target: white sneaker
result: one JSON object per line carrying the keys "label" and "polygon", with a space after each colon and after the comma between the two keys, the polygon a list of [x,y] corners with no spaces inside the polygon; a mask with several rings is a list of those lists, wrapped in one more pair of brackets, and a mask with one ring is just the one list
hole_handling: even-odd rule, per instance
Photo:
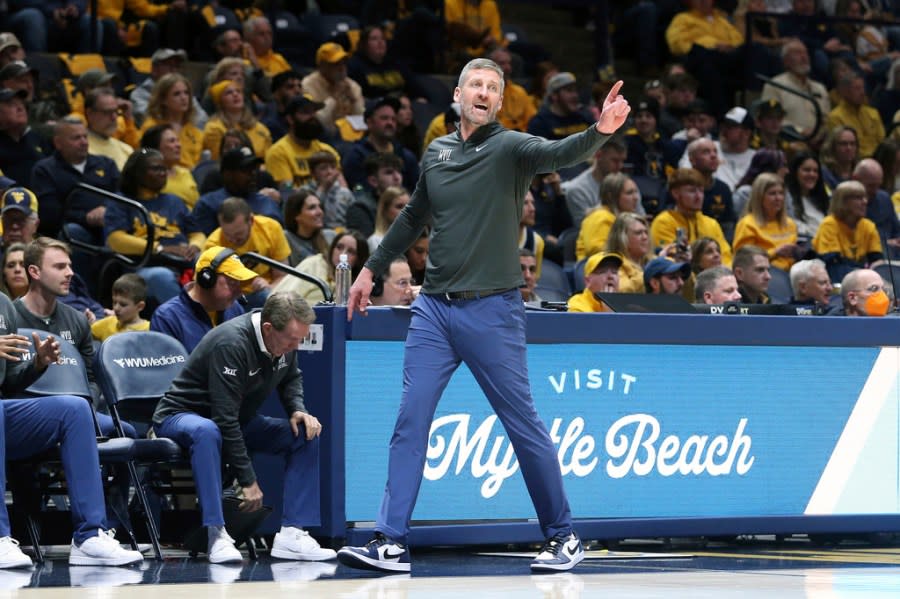
{"label": "white sneaker", "polygon": [[143,574],[139,569],[129,568],[111,568],[100,566],[83,566],[69,569],[70,583],[72,587],[107,587],[140,584],[143,578]]}
{"label": "white sneaker", "polygon": [[8,536],[5,537],[0,537],[0,568],[14,568],[29,567],[33,566],[32,560],[20,550],[18,541]]}
{"label": "white sneaker", "polygon": [[[0,569],[0,591],[12,590],[30,586],[34,570],[12,569]],[[5,597],[9,594],[3,594]]]}
{"label": "white sneaker", "polygon": [[74,539],[70,550],[69,565],[106,566],[119,566],[143,562],[143,557],[140,552],[124,549],[115,538],[111,531],[98,530],[97,536],[90,537],[80,545],[76,545]]}
{"label": "white sneaker", "polygon": [[208,561],[212,564],[242,562],[243,557],[239,550],[234,546],[234,541],[228,534],[224,526],[210,526],[208,529]]}
{"label": "white sneaker", "polygon": [[338,564],[319,562],[287,561],[273,561],[271,564],[272,579],[276,582],[305,581],[310,581],[325,577],[330,577],[334,575]]}
{"label": "white sneaker", "polygon": [[300,528],[283,526],[280,532],[276,534],[270,554],[274,558],[309,561],[323,561],[336,559],[336,552],[331,549],[322,548],[317,541],[310,536],[308,532]]}
{"label": "white sneaker", "polygon": [[222,584],[229,584],[239,580],[242,572],[243,565],[227,565],[210,563],[208,567],[209,581],[213,583]]}

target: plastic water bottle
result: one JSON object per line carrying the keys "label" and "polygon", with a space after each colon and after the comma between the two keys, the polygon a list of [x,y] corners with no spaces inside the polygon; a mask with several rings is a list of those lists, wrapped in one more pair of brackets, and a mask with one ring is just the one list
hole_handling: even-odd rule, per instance
{"label": "plastic water bottle", "polygon": [[346,306],[348,302],[351,282],[351,268],[349,264],[347,254],[340,254],[339,259],[339,263],[336,267],[335,276],[335,284],[334,303],[338,306]]}

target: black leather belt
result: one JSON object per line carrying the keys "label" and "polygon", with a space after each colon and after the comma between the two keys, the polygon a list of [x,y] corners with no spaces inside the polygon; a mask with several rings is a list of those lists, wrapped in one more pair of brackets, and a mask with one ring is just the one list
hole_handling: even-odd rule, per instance
{"label": "black leather belt", "polygon": [[446,292],[438,295],[443,297],[448,300],[469,300],[480,299],[503,293],[509,290],[511,288],[497,288],[499,289],[494,289],[471,291],[466,291]]}

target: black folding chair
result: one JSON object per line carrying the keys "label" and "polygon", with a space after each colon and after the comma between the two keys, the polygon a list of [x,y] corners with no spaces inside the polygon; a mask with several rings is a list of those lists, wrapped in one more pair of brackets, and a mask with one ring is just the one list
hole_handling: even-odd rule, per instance
{"label": "black folding chair", "polygon": [[[60,359],[56,364],[51,364],[41,376],[25,390],[21,397],[40,401],[40,397],[60,395],[71,395],[83,398],[91,405],[92,397],[84,361],[76,346],[60,339]],[[135,455],[135,441],[122,435],[121,438],[110,439],[102,437],[95,416],[94,423],[99,458],[101,464],[129,464]],[[57,447],[40,454],[18,461],[29,466],[32,471],[37,472],[45,467],[57,472],[63,463]],[[40,535],[38,521],[32,497],[26,517],[27,532],[34,550],[36,561],[43,564],[44,559],[40,544]],[[31,343],[28,356],[35,352],[31,333],[37,333],[40,339],[45,340],[50,333],[30,328],[19,328],[18,333],[28,338]],[[57,486],[51,489],[46,485],[39,485],[38,498],[45,494],[61,494],[65,491]],[[128,532],[131,538],[132,547],[137,550],[137,543],[129,526]],[[58,484],[59,479],[54,476],[53,485]]]}

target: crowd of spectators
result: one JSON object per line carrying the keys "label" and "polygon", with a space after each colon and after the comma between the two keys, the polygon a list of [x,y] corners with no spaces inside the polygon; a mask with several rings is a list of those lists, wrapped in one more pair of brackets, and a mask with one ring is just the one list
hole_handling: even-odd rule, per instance
{"label": "crowd of spectators", "polygon": [[[504,70],[505,92],[498,120],[507,128],[559,140],[592,126],[609,85],[608,68],[598,69],[596,82],[579,81],[561,55],[552,62],[541,46],[503,34],[498,3],[491,0],[408,1],[401,9],[361,2],[357,29],[324,38],[299,15],[274,2],[99,1],[97,15],[89,15],[84,0],[6,0],[0,10],[0,183],[2,292],[12,300],[20,323],[48,330],[75,344],[90,364],[93,343],[123,331],[159,331],[173,336],[192,352],[210,331],[285,290],[314,304],[328,295],[310,280],[289,275],[294,268],[334,288],[338,263],[346,255],[354,277],[406,205],[419,179],[419,161],[433,139],[455,132],[460,109],[440,79],[474,56],[489,56]],[[884,315],[890,310],[894,281],[881,275],[900,254],[900,108],[900,28],[888,3],[846,0],[635,1],[613,7],[617,17],[629,14],[642,48],[635,61],[647,78],[642,89],[624,90],[632,106],[631,120],[584,165],[536,176],[526,191],[519,229],[523,301],[564,300],[571,312],[610,312],[598,294],[621,293],[680,296],[695,304],[793,304],[815,314]],[[417,295],[428,267],[429,228],[375,283],[372,304],[409,306]],[[140,268],[109,268],[108,253],[151,256]],[[129,69],[112,72],[98,52],[127,62]],[[541,278],[551,268],[570,274],[562,283]],[[143,206],[146,218],[131,204],[113,200],[112,193]]]}
{"label": "crowd of spectators", "polygon": [[[421,155],[433,137],[453,132],[459,114],[448,93],[435,99],[434,79],[473,55],[490,55],[505,72],[506,86],[499,120],[505,126],[556,140],[592,125],[607,82],[602,68],[590,88],[536,46],[503,34],[498,4],[488,0],[420,4],[414,12],[363,9],[357,16],[360,30],[339,34],[303,51],[287,41],[285,26],[306,34],[303,8],[291,13],[269,3],[174,2],[100,3],[97,30],[90,36],[91,17],[80,3],[7,3],[0,32],[0,157],[4,188],[34,192],[36,234],[75,240],[133,256],[147,249],[148,227],[127,208],[74,187],[86,183],[140,202],[151,214],[155,258],[138,272],[148,282],[144,314],[178,295],[201,251],[215,245],[258,254],[331,282],[338,254],[346,252],[355,271],[384,234],[415,188]],[[635,293],[670,287],[642,275],[658,256],[672,260],[686,279],[678,292],[692,303],[703,299],[695,280],[706,267],[733,267],[745,301],[796,301],[797,287],[787,296],[747,291],[733,258],[742,247],[759,247],[777,280],[787,280],[795,262],[819,258],[826,267],[837,300],[842,278],[855,269],[875,267],[900,248],[898,140],[892,125],[900,100],[895,92],[894,15],[866,2],[688,0],[684,6],[642,0],[611,8],[616,17],[639,14],[654,19],[652,53],[642,50],[637,64],[653,77],[631,93],[632,121],[582,166],[536,177],[526,195],[520,246],[535,260],[534,285],[523,287],[523,296],[539,299],[543,262],[553,261],[571,272],[568,293],[580,291],[588,257],[608,251],[621,257],[616,290]],[[47,81],[37,66],[48,64],[48,51],[78,52],[94,48],[145,66],[125,82],[102,61],[68,61],[72,84]],[[251,306],[262,305],[271,288],[293,287],[311,300],[324,297],[318,287],[255,264],[259,277],[242,285]],[[71,259],[87,295],[112,306],[111,280],[97,257],[76,248]],[[421,32],[409,24],[444,28],[440,43],[424,46],[430,57],[404,55]],[[695,253],[707,240],[719,256],[702,267]],[[424,274],[421,264],[408,263],[413,297]],[[3,236],[5,247],[19,240],[12,221]],[[21,287],[10,267],[10,288]]]}

